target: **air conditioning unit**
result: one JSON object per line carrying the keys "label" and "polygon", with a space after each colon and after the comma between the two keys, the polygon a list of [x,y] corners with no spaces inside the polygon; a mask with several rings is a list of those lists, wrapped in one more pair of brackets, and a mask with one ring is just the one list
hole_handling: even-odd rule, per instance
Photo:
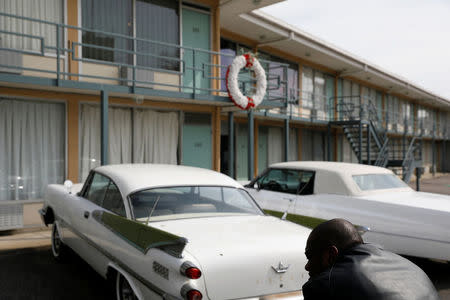
{"label": "air conditioning unit", "polygon": [[7,230],[24,227],[23,226],[23,205],[22,203],[14,204],[4,204],[0,202],[0,230]]}
{"label": "air conditioning unit", "polygon": [[[23,67],[23,63],[22,54],[20,53],[14,52],[7,50],[0,50],[0,72],[4,73],[17,74],[22,74],[22,69],[18,69]],[[14,67],[18,67],[16,68],[10,68],[6,66]]]}
{"label": "air conditioning unit", "polygon": [[[154,71],[142,69],[135,69],[136,74],[135,75],[135,80],[140,82],[135,84],[137,85],[135,86],[149,88],[154,88],[154,84],[150,83],[155,81],[154,80]],[[123,79],[127,79],[127,81],[121,81],[123,85],[132,86],[133,84],[132,79],[133,81],[133,68],[125,66],[121,66],[120,69],[120,77]]]}

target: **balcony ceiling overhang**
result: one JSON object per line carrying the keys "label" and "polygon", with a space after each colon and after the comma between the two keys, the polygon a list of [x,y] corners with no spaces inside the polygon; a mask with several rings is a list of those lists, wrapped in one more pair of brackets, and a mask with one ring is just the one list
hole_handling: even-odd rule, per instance
{"label": "balcony ceiling overhang", "polygon": [[219,0],[220,13],[221,19],[230,17],[236,15],[253,11],[253,10],[258,9],[277,3],[287,1],[285,0]]}
{"label": "balcony ceiling overhang", "polygon": [[397,75],[391,73],[379,67],[305,32],[258,10],[239,14],[221,14],[221,28],[252,40],[257,44],[259,50],[269,46],[282,52],[298,58],[298,62],[308,61],[332,70],[337,75],[341,77],[351,77],[382,89],[386,92],[401,95],[407,98],[412,98],[418,102],[439,107],[450,110],[450,100],[439,96]]}

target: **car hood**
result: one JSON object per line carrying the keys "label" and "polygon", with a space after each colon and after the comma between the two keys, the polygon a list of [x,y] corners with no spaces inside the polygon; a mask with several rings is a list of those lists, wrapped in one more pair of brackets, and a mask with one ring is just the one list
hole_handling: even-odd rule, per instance
{"label": "car hood", "polygon": [[[231,299],[242,298],[279,293],[301,289],[302,284],[307,281],[308,275],[304,268],[306,261],[304,253],[306,242],[310,229],[277,218],[265,216],[230,216],[222,217],[187,219],[152,223],[152,226],[189,239],[185,250],[195,257],[200,265],[206,285],[208,295],[210,299]],[[278,273],[274,270],[289,266],[285,273]]]}
{"label": "car hood", "polygon": [[374,193],[369,195],[358,197],[363,199],[372,200],[393,204],[402,205],[419,208],[442,211],[446,212],[450,212],[450,196],[446,195],[432,193],[418,192],[410,190],[406,191],[388,191],[380,193]]}

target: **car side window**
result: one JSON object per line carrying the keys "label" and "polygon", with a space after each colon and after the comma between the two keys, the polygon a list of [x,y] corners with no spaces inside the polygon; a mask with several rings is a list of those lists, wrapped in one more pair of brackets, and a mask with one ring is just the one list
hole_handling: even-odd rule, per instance
{"label": "car side window", "polygon": [[85,198],[98,205],[101,206],[108,188],[110,179],[98,173],[94,173],[92,180],[85,194]]}
{"label": "car side window", "polygon": [[285,169],[271,169],[266,175],[258,179],[258,184],[261,189],[292,194],[306,195],[313,194],[314,184],[314,171],[308,171]]}
{"label": "car side window", "polygon": [[106,195],[103,201],[102,206],[104,208],[121,216],[126,217],[126,213],[124,203],[120,192],[117,186],[111,181],[110,182],[106,192]]}

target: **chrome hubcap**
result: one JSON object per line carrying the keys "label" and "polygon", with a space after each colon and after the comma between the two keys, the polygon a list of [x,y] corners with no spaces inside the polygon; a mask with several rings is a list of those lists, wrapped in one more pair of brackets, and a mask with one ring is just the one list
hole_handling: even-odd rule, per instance
{"label": "chrome hubcap", "polygon": [[122,277],[121,280],[121,286],[120,291],[121,299],[124,300],[135,300],[137,299],[130,285],[126,279]]}
{"label": "chrome hubcap", "polygon": [[60,251],[61,243],[60,237],[56,225],[54,225],[53,230],[53,236],[52,243],[53,251],[56,257],[57,256],[58,256]]}

